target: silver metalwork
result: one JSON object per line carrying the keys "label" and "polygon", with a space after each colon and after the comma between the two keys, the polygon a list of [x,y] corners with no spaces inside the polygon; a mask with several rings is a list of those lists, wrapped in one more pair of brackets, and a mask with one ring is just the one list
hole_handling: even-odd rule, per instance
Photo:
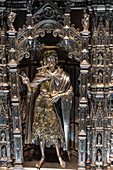
{"label": "silver metalwork", "polygon": [[89,15],[86,13],[84,13],[82,21],[83,25],[83,31],[88,31],[89,27]]}
{"label": "silver metalwork", "polygon": [[10,30],[14,31],[15,30],[13,25],[16,15],[16,13],[12,12],[11,11],[8,17],[8,25],[10,29]]}
{"label": "silver metalwork", "polygon": [[[58,141],[57,137],[58,138],[60,139],[63,144],[63,134],[64,132],[65,143],[65,148],[68,152],[69,130],[70,113],[72,98],[73,94],[72,87],[70,84],[70,80],[68,75],[58,67],[59,68],[55,69],[57,58],[56,54],[54,50],[48,50],[46,51],[45,52],[44,63],[46,63],[48,67],[48,70],[46,67],[42,67],[42,68],[36,75],[33,81],[30,83],[29,79],[25,74],[21,75],[23,82],[27,85],[28,89],[28,97],[30,92],[32,92],[32,87],[33,89],[33,95],[36,89],[35,87],[37,87],[40,83],[41,85],[41,90],[39,95],[36,100],[34,112],[34,118],[33,123],[32,132],[30,132],[31,127],[29,126],[25,127],[30,130],[25,132],[27,137],[26,140],[27,143],[35,142],[38,138],[39,137],[41,141],[40,145],[41,147],[42,157],[40,161],[36,164],[36,167],[40,167],[42,164],[45,158],[44,149],[44,145],[45,141],[49,141],[55,144],[58,158],[60,163],[61,167],[65,168],[65,163],[62,159],[59,152]],[[56,109],[55,104],[59,99],[61,97],[62,111],[64,123],[64,131],[63,133],[61,125],[62,126],[60,122],[59,116],[57,112],[57,107]],[[27,111],[29,115],[29,121],[28,119],[26,120],[31,123],[28,124],[31,125],[32,110],[28,109],[27,110]],[[29,98],[28,98],[28,102],[27,106],[30,107]],[[56,135],[56,131],[57,129],[57,133]],[[28,112],[31,111],[31,113]],[[32,96],[31,99],[32,101]],[[43,115],[44,117],[41,116]]]}
{"label": "silver metalwork", "polygon": [[[38,68],[38,72],[36,76],[36,83],[35,80],[31,83],[25,74],[21,75],[19,77],[20,71],[19,66],[20,62],[24,59],[32,58],[33,52],[37,52],[40,50],[40,46],[42,46],[39,41],[43,38],[48,34],[52,34],[52,37],[60,39],[58,46],[67,51],[69,58],[81,62],[81,77],[87,80],[87,75],[86,71],[89,66],[88,61],[88,48],[82,47],[85,43],[85,41],[88,46],[88,40],[89,33],[87,32],[88,22],[87,17],[84,21],[85,26],[86,34],[81,33],[82,35],[81,39],[80,31],[71,26],[70,21],[70,14],[68,13],[63,14],[52,2],[47,2],[39,9],[33,14],[31,12],[34,1],[29,1],[23,3],[25,4],[29,3],[27,7],[29,12],[26,16],[26,22],[24,26],[17,31],[15,29],[13,24],[16,16],[15,12],[10,12],[8,18],[9,31],[3,29],[0,32],[1,42],[2,46],[0,46],[2,63],[0,65],[0,69],[3,71],[0,74],[0,82],[1,80],[0,89],[0,112],[2,118],[2,110],[8,123],[4,125],[0,124],[1,142],[0,148],[1,148],[0,154],[1,162],[5,161],[6,162],[2,165],[8,168],[11,164],[13,158],[15,165],[14,169],[22,169],[23,155],[23,148],[24,142],[22,142],[21,110],[24,113],[26,108],[26,126],[25,139],[26,143],[30,143],[30,139],[32,134],[30,129],[31,125],[31,121],[32,104],[33,96],[31,88],[35,90],[35,86],[44,82],[51,81],[49,86],[52,91],[53,89],[53,84],[52,80],[54,80],[54,87],[59,87],[58,94],[55,96],[46,96],[46,91],[44,91],[42,96],[51,99],[52,111],[54,110],[55,118],[58,119],[58,123],[57,123],[61,130],[59,133],[62,141],[63,135],[65,139],[65,143],[63,143],[63,149],[68,151],[68,155],[70,156],[69,149],[69,139],[70,111],[72,103],[71,99],[73,94],[69,76],[60,67],[53,69],[49,64],[43,64],[41,68]],[[22,75],[24,83],[32,86],[28,86],[28,90],[27,103],[26,105],[22,103],[20,95],[20,81]],[[59,99],[61,97],[61,107],[64,126],[63,132],[62,133],[61,123],[57,112],[57,108],[55,104]],[[79,136],[80,141],[80,145],[84,147],[84,152],[81,156],[81,160],[85,158],[85,143],[86,133],[84,136],[83,130]],[[44,149],[45,141],[41,141],[40,144],[42,156],[41,160],[37,164],[36,166],[39,167],[42,165],[45,159]],[[61,167],[66,167],[65,163],[62,159],[59,150],[59,146],[57,142],[54,142],[56,148],[57,154]],[[74,126],[75,121],[73,116],[73,121],[71,125],[72,130],[71,135],[71,140],[75,141],[74,130],[75,124]],[[80,108],[81,107],[86,115],[87,109],[83,106],[86,101],[82,99]],[[5,30],[8,35],[8,44],[6,44],[5,38]],[[87,82],[85,82],[86,86],[83,86],[82,90],[87,90],[87,86]],[[85,124],[86,118],[85,116],[84,122],[81,122],[80,125]],[[43,75],[43,70],[47,70],[47,73]],[[9,82],[7,82],[7,77],[9,77]],[[6,58],[8,55],[8,64]],[[51,94],[56,93],[53,90]],[[43,103],[41,98],[39,102]],[[69,9],[68,4],[66,9]],[[47,100],[49,103],[50,105],[50,100]],[[5,3],[9,4],[9,1]],[[82,43],[82,39],[83,37],[83,45]],[[83,58],[87,58],[85,61]],[[85,165],[85,159],[84,161],[84,167]],[[81,55],[81,50],[82,52],[82,58]],[[2,2],[2,7],[4,4]],[[4,14],[2,11],[2,16]],[[10,124],[8,121],[10,119]],[[71,115],[74,115],[72,112]],[[22,106],[24,105],[24,109]],[[77,126],[78,129],[78,123]]]}

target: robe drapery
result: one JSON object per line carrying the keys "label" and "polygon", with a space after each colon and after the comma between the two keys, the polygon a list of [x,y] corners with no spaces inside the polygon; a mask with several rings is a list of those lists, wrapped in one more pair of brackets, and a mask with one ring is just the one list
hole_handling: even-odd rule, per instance
{"label": "robe drapery", "polygon": [[[31,82],[32,89],[32,93],[28,93],[27,111],[26,120],[26,126],[25,143],[30,143],[35,142],[35,140],[39,137],[40,141],[41,140],[49,141],[54,144],[59,142],[59,140],[63,143],[65,143],[65,147],[67,151],[68,150],[69,132],[70,112],[71,107],[72,103],[73,90],[70,82],[70,78],[68,74],[58,67],[55,71],[51,73],[47,70],[47,73],[42,70],[37,73],[32,83]],[[51,103],[51,99],[55,96],[59,96],[60,99],[61,97],[61,105],[63,121],[63,125],[62,127],[61,121],[59,117],[55,103]],[[36,89],[39,84],[41,85],[40,89],[40,93],[36,99],[34,109],[33,108],[33,96]],[[47,77],[51,77],[49,78],[47,80]]]}

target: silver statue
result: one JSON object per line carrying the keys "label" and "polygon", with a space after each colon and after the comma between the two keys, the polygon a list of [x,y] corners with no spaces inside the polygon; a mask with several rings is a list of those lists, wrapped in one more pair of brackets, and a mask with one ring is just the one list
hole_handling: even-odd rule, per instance
{"label": "silver statue", "polygon": [[12,12],[11,11],[8,17],[8,24],[9,28],[11,31],[15,31],[15,29],[13,25],[16,15],[16,13]]}
{"label": "silver statue", "polygon": [[100,151],[98,149],[97,154],[97,160],[98,162],[102,161],[102,156]]}
{"label": "silver statue", "polygon": [[[42,156],[41,159],[36,165],[37,168],[40,168],[45,159],[45,153],[44,149],[45,145],[45,142],[49,142],[53,144],[55,144],[56,149],[58,158],[61,166],[63,169],[66,166],[65,161],[63,161],[60,154],[59,145],[59,139],[64,145],[66,150],[68,151],[69,131],[69,124],[71,104],[72,102],[73,90],[70,82],[70,78],[69,75],[56,65],[58,61],[57,55],[55,50],[46,50],[44,53],[43,65],[42,67],[37,69],[38,71],[33,81],[30,84],[29,78],[23,73],[22,77],[23,83],[27,85],[28,89],[28,95],[27,106],[26,111],[27,109],[26,120],[26,135],[25,137],[26,143],[36,143],[38,136],[40,140],[40,144],[41,152]],[[55,104],[61,97],[61,101],[62,113],[64,129],[62,128],[62,124],[58,114],[56,105]],[[35,106],[36,107],[32,108],[33,95],[34,95],[38,85],[41,85],[40,90],[40,92],[35,102]],[[31,123],[31,122],[32,116],[33,118],[33,123]],[[31,115],[33,115],[34,112],[34,116]],[[34,110],[33,112],[31,111]]]}
{"label": "silver statue", "polygon": [[86,13],[85,12],[83,19],[82,18],[83,27],[83,31],[88,31],[89,27],[89,15]]}

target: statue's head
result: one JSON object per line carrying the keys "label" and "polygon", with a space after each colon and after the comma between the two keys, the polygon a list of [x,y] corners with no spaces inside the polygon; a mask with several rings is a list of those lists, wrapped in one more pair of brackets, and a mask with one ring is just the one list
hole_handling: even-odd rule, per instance
{"label": "statue's head", "polygon": [[57,54],[55,50],[46,50],[44,53],[44,64],[50,66],[48,67],[52,70],[54,70],[55,66],[58,62],[58,59]]}

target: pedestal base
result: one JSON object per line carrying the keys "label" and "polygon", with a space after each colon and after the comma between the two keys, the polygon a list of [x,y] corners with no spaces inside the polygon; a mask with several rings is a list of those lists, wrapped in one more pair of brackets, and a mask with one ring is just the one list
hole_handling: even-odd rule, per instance
{"label": "pedestal base", "polygon": [[[0,170],[63,170],[60,168],[39,168],[41,169],[36,168],[26,167],[22,169],[18,168],[19,169],[11,168],[0,167]],[[66,167],[66,170],[78,170],[76,169],[67,169]]]}
{"label": "pedestal base", "polygon": [[[53,169],[58,170],[56,169],[61,170],[63,169],[61,168],[59,162],[51,162],[53,163],[49,162],[45,162],[40,169],[41,170],[47,170],[45,169],[50,170],[55,170]],[[36,170],[38,169],[35,167],[35,166],[37,162],[38,161],[33,161],[29,162],[26,162],[25,161],[23,170],[30,170],[30,168],[35,168],[33,170],[37,169]],[[69,170],[73,170],[78,169],[77,164],[77,162],[72,162],[74,163],[71,162],[70,164],[69,160],[67,163],[66,161],[66,168],[64,169]]]}

